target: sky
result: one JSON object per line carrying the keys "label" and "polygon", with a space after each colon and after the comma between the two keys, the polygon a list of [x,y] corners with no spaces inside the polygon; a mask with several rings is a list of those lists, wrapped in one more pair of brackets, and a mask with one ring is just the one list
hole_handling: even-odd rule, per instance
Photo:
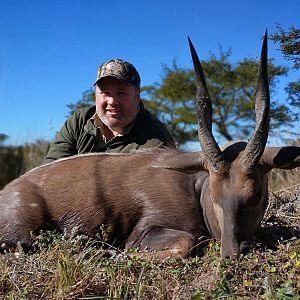
{"label": "sky", "polygon": [[[292,26],[300,28],[300,0],[254,0],[248,1],[234,0],[230,1],[214,0],[207,1],[195,0],[143,0],[122,1],[110,0],[0,0],[0,132],[9,135],[8,144],[18,144],[27,143],[40,139],[51,140],[63,124],[69,112],[67,105],[80,100],[83,92],[92,88],[96,76],[98,65],[112,58],[121,58],[133,63],[140,73],[143,85],[149,85],[160,81],[162,74],[162,64],[172,65],[174,58],[180,67],[191,68],[192,64],[187,41],[187,35],[191,38],[198,52],[200,59],[207,59],[211,53],[218,53],[219,45],[232,48],[232,61],[249,57],[256,58],[260,56],[261,38],[267,27],[270,34],[276,32],[276,23],[280,23],[286,29]],[[277,46],[269,41],[269,57],[275,58],[275,64],[287,64]],[[280,82],[276,96],[280,102],[284,97],[283,88],[287,81],[291,81],[296,74],[291,73],[288,78],[283,78]]]}

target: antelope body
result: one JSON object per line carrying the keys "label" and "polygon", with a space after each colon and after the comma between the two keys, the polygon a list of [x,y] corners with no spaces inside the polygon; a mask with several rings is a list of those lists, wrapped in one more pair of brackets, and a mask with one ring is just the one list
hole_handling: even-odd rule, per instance
{"label": "antelope body", "polygon": [[185,153],[174,150],[158,150],[139,152],[132,154],[87,154],[59,160],[32,170],[7,185],[0,193],[0,248],[8,249],[19,244],[28,248],[31,244],[30,231],[36,231],[48,225],[64,230],[71,231],[75,226],[78,231],[92,236],[96,234],[102,224],[110,228],[114,244],[128,248],[138,247],[142,250],[155,250],[155,252],[142,252],[143,256],[154,255],[163,258],[168,256],[183,257],[190,255],[192,249],[204,235],[221,240],[221,256],[236,258],[263,218],[268,199],[267,173],[273,168],[291,169],[300,166],[300,147],[266,147],[269,119],[269,97],[267,71],[267,48],[265,36],[262,52],[256,96],[256,129],[249,142],[233,142],[220,149],[212,135],[211,126],[211,104],[201,66],[195,50],[189,40],[197,79],[197,89],[199,136],[202,152]]}

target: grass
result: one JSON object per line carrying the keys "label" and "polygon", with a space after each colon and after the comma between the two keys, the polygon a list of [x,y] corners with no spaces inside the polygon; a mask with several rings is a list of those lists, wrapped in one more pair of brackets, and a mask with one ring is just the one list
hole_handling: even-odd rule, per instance
{"label": "grass", "polygon": [[300,299],[300,232],[299,228],[300,210],[300,186],[291,188],[289,193],[276,192],[271,194],[271,201],[260,231],[256,236],[256,242],[249,254],[241,257],[238,261],[224,260],[219,257],[219,244],[211,240],[206,248],[203,256],[179,260],[169,259],[162,261],[155,259],[147,260],[126,257],[126,253],[112,247],[95,247],[95,240],[86,241],[83,237],[79,236],[69,240],[62,235],[51,232],[43,232],[35,238],[34,249],[33,253],[26,254],[21,251],[18,259],[9,254],[0,257],[0,299],[146,299]]}
{"label": "grass", "polygon": [[255,250],[243,257],[238,261],[222,260],[218,255],[219,245],[211,242],[204,256],[177,261],[173,259],[168,259],[164,261],[135,259],[124,257],[108,258],[106,251],[90,246],[81,249],[77,241],[68,241],[55,237],[55,241],[51,245],[41,249],[34,254],[28,255],[22,254],[17,261],[11,256],[4,256],[0,262],[0,293],[3,299],[196,299],[299,299],[300,279],[300,240],[293,240],[280,244],[277,250]]}
{"label": "grass", "polygon": [[290,187],[299,184],[300,172],[300,168],[295,168],[297,169],[287,170],[274,169],[268,174],[269,182],[269,189],[271,192],[274,191],[284,190],[286,187]]}

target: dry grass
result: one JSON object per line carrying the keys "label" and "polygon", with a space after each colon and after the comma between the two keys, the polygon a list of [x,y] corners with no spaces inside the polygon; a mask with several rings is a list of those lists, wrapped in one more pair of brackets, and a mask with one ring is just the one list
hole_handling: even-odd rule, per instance
{"label": "dry grass", "polygon": [[94,241],[84,242],[81,236],[68,241],[61,235],[48,232],[44,232],[35,239],[35,253],[27,254],[21,253],[18,260],[8,254],[0,257],[0,299],[134,299],[276,299],[300,299],[300,184],[270,194],[270,204],[266,213],[265,220],[256,235],[256,242],[249,254],[242,257],[237,261],[223,260],[219,257],[219,244],[211,241],[206,249],[203,256],[180,260],[168,259],[164,261],[128,258],[125,253],[112,248],[95,247]]}
{"label": "dry grass", "polygon": [[140,259],[118,258],[107,258],[105,250],[92,247],[76,250],[76,243],[69,244],[62,240],[57,240],[51,245],[51,249],[43,248],[37,253],[29,255],[22,255],[17,261],[7,255],[0,260],[0,293],[3,299],[222,299],[297,299],[300,286],[300,249],[299,240],[293,240],[280,244],[277,250],[253,250],[238,261],[221,260],[218,255],[218,244],[210,243],[205,256],[178,261],[170,259],[163,261],[154,260],[146,261]]}
{"label": "dry grass", "polygon": [[271,192],[275,192],[280,190],[285,189],[295,185],[300,184],[300,168],[295,168],[297,169],[290,170],[286,170],[274,169],[268,174],[269,182],[269,189]]}

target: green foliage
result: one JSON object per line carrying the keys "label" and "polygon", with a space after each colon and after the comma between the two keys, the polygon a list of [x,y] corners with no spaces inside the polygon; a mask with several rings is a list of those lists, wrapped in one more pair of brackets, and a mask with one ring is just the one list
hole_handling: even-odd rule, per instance
{"label": "green foliage", "polygon": [[95,105],[95,94],[92,88],[89,89],[84,92],[83,91],[82,98],[80,99],[75,103],[71,103],[66,106],[69,108],[69,115],[71,115],[76,111],[80,109],[81,109]]}
{"label": "green foliage", "polygon": [[0,133],[0,145],[2,145],[5,141],[6,140],[10,137],[9,136],[3,133]]}
{"label": "green foliage", "polygon": [[0,188],[1,189],[9,182],[18,177],[24,172],[23,163],[24,159],[23,146],[10,146],[4,147],[3,145],[0,149]]}
{"label": "green foliage", "polygon": [[[299,70],[300,66],[300,29],[292,26],[286,32],[281,24],[277,24],[277,32],[270,36],[270,39],[274,41],[275,43],[279,43],[280,47],[280,50],[284,56],[287,60],[293,62],[293,70]],[[294,82],[290,82],[286,88],[288,95],[288,100],[292,106],[293,105],[299,108],[300,102],[300,78]]]}
{"label": "green foliage", "polygon": [[285,31],[282,25],[278,24],[277,25],[277,32],[270,36],[270,39],[274,41],[275,43],[279,43],[280,47],[280,49],[286,59],[293,62],[293,68],[297,70],[298,69],[300,68],[300,29],[297,28],[293,26],[288,29],[288,31]]}
{"label": "green foliage", "polygon": [[36,143],[27,144],[19,146],[0,146],[0,189],[4,187],[8,183],[14,179],[18,177],[27,171],[42,164],[44,158],[49,146],[49,142],[44,140],[36,140]]}
{"label": "green foliage", "polygon": [[163,69],[164,74],[162,79],[162,83],[151,86],[143,87],[142,92],[146,96],[143,100],[146,107],[148,109],[165,123],[178,145],[182,145],[184,142],[195,139],[197,132],[197,127],[195,115],[196,107],[194,97],[196,87],[193,73],[192,71],[183,69],[178,67],[175,60],[171,69],[165,65]]}
{"label": "green foliage", "polygon": [[298,79],[298,80],[294,82],[290,82],[286,88],[286,92],[288,93],[288,100],[290,103],[290,104],[299,108],[300,102],[300,79]]}
{"label": "green foliage", "polygon": [[[232,140],[235,138],[246,139],[253,130],[255,125],[255,113],[254,108],[257,77],[257,73],[259,62],[251,58],[246,58],[233,64],[230,60],[231,50],[223,50],[221,47],[218,56],[212,54],[208,60],[201,62],[206,76],[208,88],[213,106],[213,118],[214,128],[219,136],[228,140]],[[175,138],[178,145],[182,145],[186,142],[192,140],[197,140],[196,112],[195,93],[195,80],[194,71],[181,68],[174,62],[171,68],[164,66],[161,83],[149,86],[143,88],[145,106],[157,115],[164,121]],[[272,101],[271,106],[271,131],[284,125],[288,125],[299,117],[293,114],[290,110],[288,106]],[[278,77],[285,75],[288,70],[284,67],[275,65],[273,60],[269,60],[269,76],[271,92],[274,92],[278,81]]]}

